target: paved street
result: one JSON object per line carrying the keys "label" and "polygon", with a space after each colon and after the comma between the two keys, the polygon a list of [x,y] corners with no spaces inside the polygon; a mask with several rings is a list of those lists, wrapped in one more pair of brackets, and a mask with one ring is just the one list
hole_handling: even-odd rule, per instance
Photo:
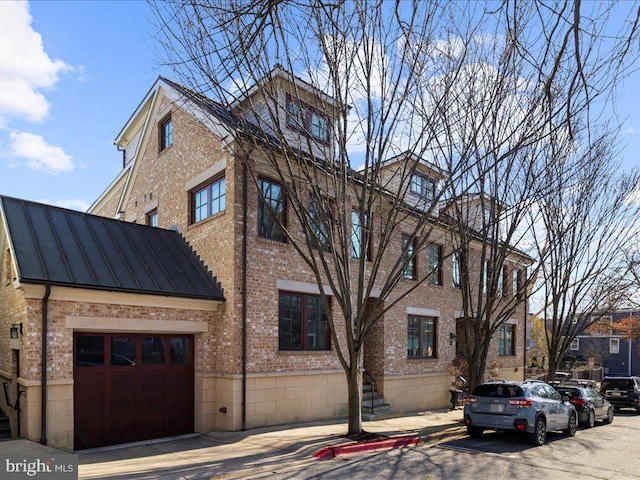
{"label": "paved street", "polygon": [[640,471],[640,456],[637,451],[640,440],[640,416],[630,412],[619,412],[611,425],[598,425],[592,429],[580,429],[575,438],[566,438],[559,434],[549,434],[547,444],[541,447],[531,447],[522,437],[504,433],[486,433],[482,439],[474,439],[464,436],[435,445],[425,445],[305,464],[282,470],[276,469],[246,478],[301,479],[335,479],[370,480],[374,478],[397,479],[411,478],[452,480],[472,480],[501,478],[513,480],[529,480],[533,478],[590,480],[595,479],[637,479]]}

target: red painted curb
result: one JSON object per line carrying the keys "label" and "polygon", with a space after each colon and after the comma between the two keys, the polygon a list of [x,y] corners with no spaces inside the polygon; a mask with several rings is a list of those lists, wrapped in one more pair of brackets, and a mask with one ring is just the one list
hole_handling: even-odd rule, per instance
{"label": "red painted curb", "polygon": [[417,445],[420,441],[420,436],[408,436],[404,437],[397,437],[381,440],[326,447],[311,455],[318,460],[324,460],[333,458],[340,455],[352,454],[372,451],[385,449],[398,448],[406,446]]}

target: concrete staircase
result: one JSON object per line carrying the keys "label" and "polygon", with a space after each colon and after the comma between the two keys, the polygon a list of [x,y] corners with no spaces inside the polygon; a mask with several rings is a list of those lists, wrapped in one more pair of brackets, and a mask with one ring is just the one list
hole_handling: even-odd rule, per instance
{"label": "concrete staircase", "polygon": [[10,439],[11,438],[11,434],[10,419],[6,416],[4,414],[1,410],[0,412],[0,440],[6,439]]}
{"label": "concrete staircase", "polygon": [[391,408],[390,404],[384,401],[384,398],[377,392],[375,383],[365,380],[363,385],[362,406],[362,417],[363,421],[380,420],[399,417],[402,414]]}

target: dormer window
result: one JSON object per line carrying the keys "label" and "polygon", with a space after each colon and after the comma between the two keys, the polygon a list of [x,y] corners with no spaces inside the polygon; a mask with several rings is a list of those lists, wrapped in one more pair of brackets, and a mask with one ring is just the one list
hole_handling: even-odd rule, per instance
{"label": "dormer window", "polygon": [[424,198],[432,200],[435,196],[435,189],[436,185],[434,181],[420,174],[416,173],[412,176],[410,187],[411,193],[419,196]]}
{"label": "dormer window", "polygon": [[329,125],[328,116],[319,112],[319,111],[307,104],[287,94],[287,125],[291,128],[297,130],[306,135],[325,143],[329,143]]}

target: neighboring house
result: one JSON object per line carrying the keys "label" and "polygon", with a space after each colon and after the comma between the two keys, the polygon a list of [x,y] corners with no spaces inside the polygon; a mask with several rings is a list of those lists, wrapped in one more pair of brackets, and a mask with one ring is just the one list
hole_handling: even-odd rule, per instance
{"label": "neighboring house", "polygon": [[[1,374],[9,385],[7,401],[20,406],[20,416],[0,401],[3,410],[12,416],[15,432],[37,441],[45,424],[49,445],[68,450],[186,432],[229,431],[288,423],[344,417],[347,411],[346,377],[333,348],[316,280],[280,231],[265,215],[258,189],[275,194],[272,200],[286,223],[286,198],[277,195],[280,186],[266,166],[248,183],[243,176],[244,154],[231,135],[243,105],[231,114],[214,102],[160,76],[118,136],[115,145],[123,151],[123,169],[86,215],[3,197],[1,242],[4,254],[0,303]],[[394,294],[398,301],[371,330],[364,351],[365,370],[374,378],[379,392],[398,413],[448,407],[452,360],[456,354],[456,322],[462,315],[461,296],[446,223],[433,221],[440,241],[407,267],[405,281]],[[332,122],[331,99],[309,85],[276,69],[270,80],[280,91],[289,112],[303,103],[310,114],[308,134],[325,140]],[[500,330],[489,356],[505,379],[523,378],[526,299],[518,297],[518,309]],[[420,209],[420,198],[431,195],[442,172],[419,158],[400,156],[385,162],[383,178],[392,183],[395,169],[406,167],[406,162],[417,162],[417,169],[407,194],[407,204]],[[505,273],[503,296],[514,297],[530,259],[515,252]],[[66,255],[100,263],[62,281],[50,278],[49,264],[64,274]],[[39,416],[42,343],[41,325],[48,324],[46,367],[46,422]],[[82,234],[59,227],[58,216],[70,223],[103,224],[102,230]],[[405,296],[415,268],[433,268],[429,281]],[[22,263],[36,252],[40,278],[25,278]],[[8,339],[10,327],[22,323],[17,346]],[[98,275],[105,270],[128,276],[118,281]],[[306,148],[293,128],[289,141],[299,149]],[[200,293],[182,275],[201,278]],[[254,104],[267,101],[256,88],[251,99]],[[168,239],[181,246],[175,251],[162,247]],[[207,268],[196,262],[181,235]],[[398,256],[407,248],[398,237]],[[146,284],[159,275],[167,282]],[[174,363],[173,344],[181,351]],[[148,409],[138,408],[137,402],[147,402]],[[151,403],[150,398],[165,398],[161,403]],[[258,150],[250,158],[260,159]]]}
{"label": "neighboring house", "polygon": [[603,315],[593,315],[589,320],[590,326],[580,335],[576,336],[565,355],[565,361],[582,365],[593,363],[598,367],[602,366],[604,375],[631,375],[640,376],[640,345],[638,341],[630,341],[615,328],[618,323],[629,317],[640,317],[640,311],[630,310],[616,310]]}

